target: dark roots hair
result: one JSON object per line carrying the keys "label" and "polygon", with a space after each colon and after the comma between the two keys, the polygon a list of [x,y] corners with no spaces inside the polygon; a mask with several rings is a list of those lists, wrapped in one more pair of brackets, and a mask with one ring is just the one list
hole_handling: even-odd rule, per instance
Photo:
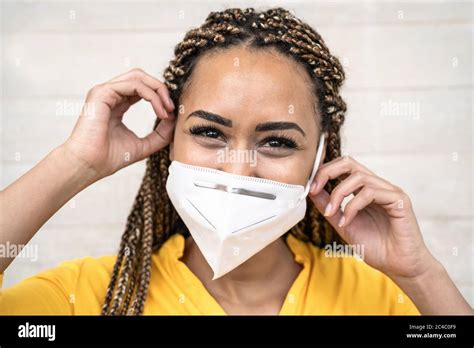
{"label": "dark roots hair", "polygon": [[[176,45],[174,52],[175,56],[164,72],[165,83],[175,105],[179,105],[180,97],[198,59],[206,52],[244,44],[253,48],[273,48],[301,63],[309,75],[314,86],[313,90],[321,117],[321,131],[327,133],[327,147],[325,161],[329,161],[340,156],[340,139],[339,130],[344,121],[346,105],[338,92],[345,78],[343,68],[338,59],[331,55],[322,38],[316,31],[283,8],[274,8],[260,13],[249,7],[245,9],[228,9],[224,11],[210,13],[202,26],[187,32],[182,42]],[[145,175],[128,218],[102,309],[102,315],[142,315],[148,291],[151,273],[151,257],[172,234],[180,233],[187,237],[189,232],[170,201],[165,188],[170,163],[169,156],[169,145],[167,147],[153,154],[147,159]],[[287,232],[306,242],[310,242],[320,247],[333,242],[344,243],[333,228],[316,209],[309,198],[305,218]],[[340,179],[328,181],[325,189],[330,193]]]}

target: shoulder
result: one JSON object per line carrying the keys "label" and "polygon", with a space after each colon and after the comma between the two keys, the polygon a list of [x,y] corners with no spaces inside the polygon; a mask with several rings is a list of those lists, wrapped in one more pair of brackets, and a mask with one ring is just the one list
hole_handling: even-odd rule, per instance
{"label": "shoulder", "polygon": [[60,262],[57,266],[49,270],[49,272],[63,273],[62,272],[77,274],[75,275],[79,276],[85,276],[91,273],[95,275],[103,273],[106,274],[110,274],[114,266],[117,256],[115,255],[103,255],[105,256],[93,257],[89,256]]}
{"label": "shoulder", "polygon": [[106,256],[92,257],[90,256],[63,261],[53,267],[43,271],[30,278],[33,278],[55,280],[67,284],[72,284],[80,282],[82,280],[102,278],[109,278],[116,260],[116,256],[108,255]]}
{"label": "shoulder", "polygon": [[29,314],[99,314],[117,256],[102,256],[100,257],[84,257],[61,262],[56,266],[38,273],[21,281],[9,288],[2,291],[2,302],[0,306],[0,312],[6,313]]}
{"label": "shoulder", "polygon": [[49,278],[62,286],[64,290],[72,297],[76,304],[76,308],[81,308],[81,299],[85,299],[89,301],[95,301],[99,307],[107,290],[117,257],[114,255],[105,255],[107,256],[93,257],[89,256],[61,262],[58,266],[37,275],[40,278]]}

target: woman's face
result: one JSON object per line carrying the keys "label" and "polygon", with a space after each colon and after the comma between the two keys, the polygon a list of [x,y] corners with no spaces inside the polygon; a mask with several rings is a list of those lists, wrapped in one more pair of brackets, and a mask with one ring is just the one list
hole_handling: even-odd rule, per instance
{"label": "woman's face", "polygon": [[264,178],[292,184],[305,185],[312,169],[319,137],[319,115],[315,115],[314,106],[315,100],[312,94],[309,77],[302,67],[290,58],[265,50],[252,50],[242,47],[236,47],[201,57],[193,72],[191,82],[180,98],[179,114],[170,153],[170,159],[193,165],[208,167],[231,173]]}

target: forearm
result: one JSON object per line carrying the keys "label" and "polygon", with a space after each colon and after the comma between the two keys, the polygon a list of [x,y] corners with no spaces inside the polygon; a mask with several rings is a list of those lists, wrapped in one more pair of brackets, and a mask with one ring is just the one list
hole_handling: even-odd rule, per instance
{"label": "forearm", "polygon": [[[43,160],[0,193],[0,244],[8,243],[15,245],[24,245],[31,239],[41,226],[65,204],[70,199],[94,181],[94,172],[68,155],[64,147],[60,146],[47,155]],[[4,271],[14,258],[3,255],[7,257],[0,257],[0,272]]]}
{"label": "forearm", "polygon": [[423,274],[418,277],[410,278],[394,277],[393,279],[397,284],[412,300],[422,315],[473,315],[474,313],[472,308],[459,291],[442,264],[433,258],[431,262],[432,266]]}

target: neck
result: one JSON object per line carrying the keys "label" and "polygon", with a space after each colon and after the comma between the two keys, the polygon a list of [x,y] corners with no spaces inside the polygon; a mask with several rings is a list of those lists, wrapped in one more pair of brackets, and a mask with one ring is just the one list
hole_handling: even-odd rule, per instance
{"label": "neck", "polygon": [[[227,273],[218,279],[212,280],[213,272],[192,237],[191,236],[186,239],[185,249],[182,260],[188,267],[203,283],[206,288],[217,298],[223,298],[227,301],[239,303],[243,301],[248,302],[254,301],[257,302],[264,298],[271,296],[285,296],[294,280],[301,269],[301,266],[295,262],[293,253],[290,251],[282,237],[269,245],[233,270]],[[272,283],[271,287],[267,286]]]}

